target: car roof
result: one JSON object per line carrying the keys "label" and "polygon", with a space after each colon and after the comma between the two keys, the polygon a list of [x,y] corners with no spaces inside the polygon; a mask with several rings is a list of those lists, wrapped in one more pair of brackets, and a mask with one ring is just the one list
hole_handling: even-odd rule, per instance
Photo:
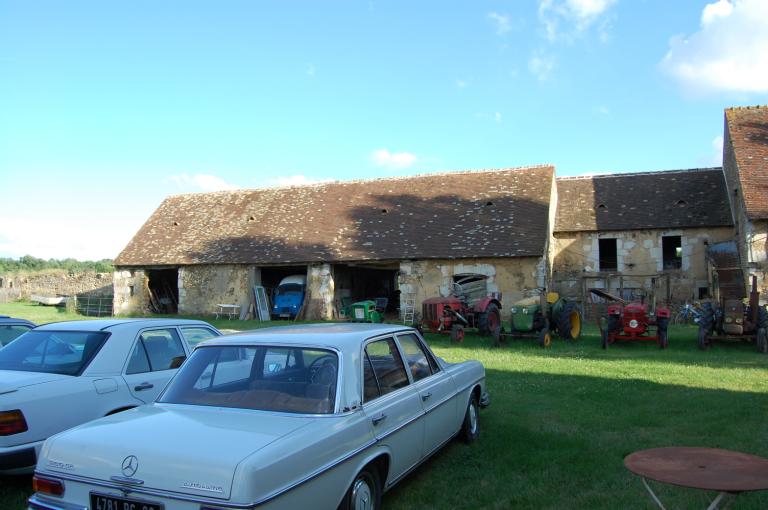
{"label": "car roof", "polygon": [[342,351],[359,348],[361,341],[373,337],[400,332],[412,332],[416,330],[409,326],[393,324],[339,323],[319,323],[317,324],[307,324],[271,327],[230,334],[200,342],[200,346],[220,345],[267,344],[287,344],[310,345],[333,347]]}
{"label": "car roof", "polygon": [[0,318],[0,324],[21,324],[28,325],[32,327],[36,327],[36,324],[28,320],[20,318],[16,318],[3,315]]}
{"label": "car roof", "polygon": [[91,331],[106,330],[110,328],[127,324],[132,324],[140,327],[196,325],[214,327],[204,321],[188,319],[158,318],[136,318],[134,319],[105,319],[83,320],[63,321],[50,323],[37,327],[38,330],[79,331]]}

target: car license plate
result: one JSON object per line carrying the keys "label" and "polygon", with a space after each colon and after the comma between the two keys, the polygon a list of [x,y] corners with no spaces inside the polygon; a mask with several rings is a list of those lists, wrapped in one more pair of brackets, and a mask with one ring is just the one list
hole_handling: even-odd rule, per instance
{"label": "car license plate", "polygon": [[90,510],[164,510],[164,504],[112,496],[104,494],[90,493]]}
{"label": "car license plate", "polygon": [[279,317],[284,318],[290,318],[290,314],[286,313],[284,313],[279,315],[281,316]]}

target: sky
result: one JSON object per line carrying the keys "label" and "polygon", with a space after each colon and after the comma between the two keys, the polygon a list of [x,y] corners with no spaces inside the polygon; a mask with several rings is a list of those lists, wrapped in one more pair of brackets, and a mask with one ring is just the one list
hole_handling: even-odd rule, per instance
{"label": "sky", "polygon": [[554,164],[558,176],[697,168],[721,165],[724,108],[768,103],[768,0],[575,0],[207,1],[0,0],[0,256],[92,260],[116,257],[165,197],[182,193],[309,184],[332,180],[370,179],[440,172]]}

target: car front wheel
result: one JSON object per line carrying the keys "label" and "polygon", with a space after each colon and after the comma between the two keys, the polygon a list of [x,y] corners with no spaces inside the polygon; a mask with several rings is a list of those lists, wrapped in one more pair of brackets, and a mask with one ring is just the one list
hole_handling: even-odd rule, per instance
{"label": "car front wheel", "polygon": [[468,444],[472,443],[479,436],[479,408],[476,395],[473,394],[468,404],[460,435],[461,439]]}
{"label": "car front wheel", "polygon": [[369,465],[362,469],[358,474],[350,487],[340,508],[344,510],[379,510],[381,506],[381,497],[382,495],[380,478],[378,470],[373,466]]}

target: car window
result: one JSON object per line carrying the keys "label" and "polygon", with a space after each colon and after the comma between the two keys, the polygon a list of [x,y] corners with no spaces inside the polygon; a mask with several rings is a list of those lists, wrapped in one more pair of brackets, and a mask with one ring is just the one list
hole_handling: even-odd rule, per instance
{"label": "car window", "polygon": [[160,398],[158,402],[309,414],[328,414],[334,412],[338,369],[338,357],[334,352],[321,349],[262,346],[250,346],[238,347],[214,345],[200,347],[196,349]]}
{"label": "car window", "polygon": [[159,371],[178,368],[186,357],[181,341],[175,329],[156,329],[145,331],[141,333],[130,357],[126,373],[131,374]]}
{"label": "car window", "polygon": [[219,336],[214,330],[204,327],[193,327],[182,327],[180,328],[182,335],[191,347],[193,347],[197,344],[205,340]]}
{"label": "car window", "polygon": [[[409,381],[401,357],[393,339],[389,338],[369,343],[365,349],[367,363],[364,363],[364,373],[366,368],[372,372],[373,379],[370,374],[364,374],[364,399],[368,401],[391,392],[408,385]],[[372,383],[375,379],[376,385],[375,391]]]}
{"label": "car window", "polygon": [[32,329],[32,327],[27,325],[15,324],[8,324],[0,326],[0,346],[4,346],[8,344],[22,334]]}
{"label": "car window", "polygon": [[57,331],[32,330],[21,336],[0,350],[0,369],[77,375],[81,373],[103,344],[109,334],[103,332]]}
{"label": "car window", "polygon": [[398,335],[398,340],[403,351],[405,358],[414,381],[418,381],[430,376],[434,373],[433,368],[429,362],[429,357],[418,338],[415,334],[407,334],[403,335]]}

